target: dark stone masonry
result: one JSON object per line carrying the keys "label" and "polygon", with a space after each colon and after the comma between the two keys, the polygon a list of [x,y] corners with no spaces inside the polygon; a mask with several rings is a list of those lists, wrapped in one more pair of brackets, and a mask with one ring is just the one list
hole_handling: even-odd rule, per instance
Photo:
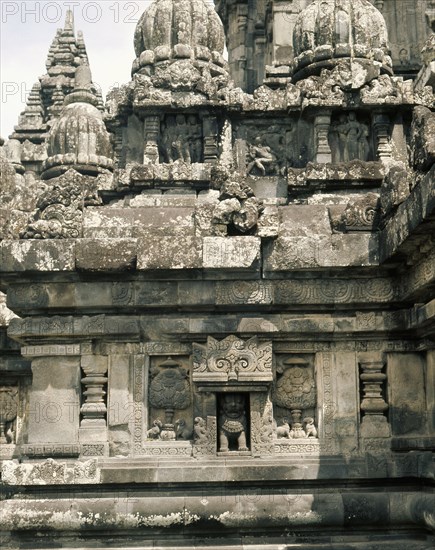
{"label": "dark stone masonry", "polygon": [[1,140],[0,235],[0,456],[2,465],[1,548],[264,550],[314,549],[429,550],[435,546],[434,454],[435,442],[435,2],[431,0],[218,0],[215,8],[204,0],[154,0],[136,24],[132,81],[112,91],[104,101],[94,85],[82,33],[76,34],[71,12],[54,39],[47,58],[47,73],[37,80],[8,142]]}

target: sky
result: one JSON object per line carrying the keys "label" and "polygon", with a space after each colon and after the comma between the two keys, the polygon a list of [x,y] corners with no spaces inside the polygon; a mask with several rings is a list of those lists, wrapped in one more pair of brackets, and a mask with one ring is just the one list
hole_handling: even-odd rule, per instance
{"label": "sky", "polygon": [[128,82],[131,77],[131,67],[135,56],[133,44],[134,31],[138,20],[151,0],[42,0],[36,1],[0,0],[1,17],[0,26],[0,78],[1,84],[0,103],[1,137],[6,138],[11,134],[20,114],[24,109],[27,95],[38,78],[46,73],[45,63],[49,48],[58,28],[63,27],[68,7],[73,10],[75,22],[75,31],[83,31],[94,82],[101,87],[104,98],[111,87]]}

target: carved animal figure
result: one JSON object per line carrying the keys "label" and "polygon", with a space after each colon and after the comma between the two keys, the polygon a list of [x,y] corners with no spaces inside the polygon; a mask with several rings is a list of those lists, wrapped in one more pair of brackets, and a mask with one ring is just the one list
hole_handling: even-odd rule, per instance
{"label": "carved animal figure", "polygon": [[317,430],[314,424],[314,419],[311,417],[306,417],[303,422],[305,426],[304,427],[307,437],[310,437],[317,438]]}
{"label": "carved animal figure", "polygon": [[194,424],[193,431],[194,441],[196,444],[205,442],[207,439],[206,423],[204,419],[200,417],[196,417],[194,420]]}
{"label": "carved animal figure", "polygon": [[290,438],[290,426],[288,420],[285,418],[283,418],[283,424],[280,426],[276,428],[276,434],[278,438]]}
{"label": "carved animal figure", "polygon": [[147,433],[147,437],[150,439],[157,439],[160,437],[160,433],[162,428],[162,422],[158,419],[157,419],[153,421],[153,427],[148,430]]}
{"label": "carved animal figure", "polygon": [[246,420],[244,395],[239,394],[225,394],[222,399],[219,423],[219,436],[220,452],[228,452],[230,442],[235,441],[237,445],[237,450],[244,451],[248,450],[246,439],[246,430],[247,424]]}
{"label": "carved animal figure", "polygon": [[192,435],[192,431],[188,428],[184,419],[178,419],[175,423],[176,440],[186,440],[190,439]]}

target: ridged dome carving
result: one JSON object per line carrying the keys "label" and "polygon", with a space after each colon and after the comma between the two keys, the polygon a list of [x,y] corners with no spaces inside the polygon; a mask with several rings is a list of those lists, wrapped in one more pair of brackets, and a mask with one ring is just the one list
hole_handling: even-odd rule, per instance
{"label": "ridged dome carving", "polygon": [[133,66],[133,72],[137,71],[140,67],[171,59],[187,58],[208,61],[212,60],[222,65],[222,56],[224,48],[224,30],[220,18],[211,5],[202,0],[155,0],[144,12],[137,25],[134,40],[135,51],[137,58]]}
{"label": "ridged dome carving", "polygon": [[103,120],[102,113],[97,109],[98,100],[90,90],[91,78],[89,66],[83,65],[76,69],[75,86],[74,91],[65,98],[63,111],[51,129],[48,142],[48,157],[44,164],[44,171],[43,175],[45,179],[56,176],[72,168],[82,173],[89,174],[96,174],[106,169],[112,169],[113,165],[110,137]]}
{"label": "ridged dome carving", "polygon": [[381,13],[367,0],[315,0],[300,13],[296,22],[293,34],[295,76],[295,80],[319,72],[321,68],[334,66],[339,59],[347,58],[368,60],[379,64],[384,72],[391,72],[391,59],[388,55],[388,35],[385,21]]}

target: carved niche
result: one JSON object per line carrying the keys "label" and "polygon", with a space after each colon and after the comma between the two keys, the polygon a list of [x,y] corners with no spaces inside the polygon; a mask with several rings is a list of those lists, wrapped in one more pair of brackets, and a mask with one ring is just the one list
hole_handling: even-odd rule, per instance
{"label": "carved niche", "polygon": [[207,345],[193,343],[193,370],[192,379],[197,391],[196,396],[199,402],[211,396],[210,405],[207,409],[207,413],[195,418],[194,431],[194,456],[210,456],[218,452],[220,456],[235,452],[257,456],[273,453],[273,428],[272,403],[269,396],[271,384],[273,380],[272,361],[272,341],[260,341],[255,337],[244,341],[233,334],[220,341],[208,336]]}
{"label": "carved niche", "polygon": [[198,384],[223,384],[234,383],[263,384],[272,382],[273,378],[272,369],[272,345],[270,341],[261,342],[255,337],[245,341],[231,335],[220,342],[212,337],[208,337],[206,346],[198,344],[193,344],[193,381]]}
{"label": "carved niche", "polygon": [[373,159],[373,155],[368,121],[361,120],[353,110],[347,113],[333,114],[328,139],[331,150],[333,163],[339,163],[348,162],[355,160],[367,161]]}
{"label": "carved niche", "polygon": [[308,158],[308,153],[311,148],[309,133],[304,122],[289,118],[284,120],[257,120],[234,125],[234,141],[236,160],[236,166],[238,171],[254,177],[275,176],[285,176],[289,167],[297,167],[304,166]]}
{"label": "carved niche", "polygon": [[198,163],[203,161],[203,136],[202,125],[197,115],[191,114],[178,114],[174,115],[167,115],[161,125],[160,156],[160,161],[164,163],[184,162],[187,163]]}

